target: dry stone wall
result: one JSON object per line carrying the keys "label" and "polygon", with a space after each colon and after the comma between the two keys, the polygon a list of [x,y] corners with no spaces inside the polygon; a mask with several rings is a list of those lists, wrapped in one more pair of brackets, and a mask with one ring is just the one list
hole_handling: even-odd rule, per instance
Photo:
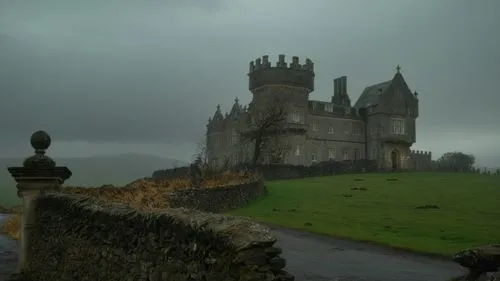
{"label": "dry stone wall", "polygon": [[[337,161],[330,161],[320,162],[314,165],[308,166],[285,164],[279,164],[259,165],[258,168],[264,179],[269,181],[278,180],[325,176],[329,176],[339,174],[344,174],[368,172],[374,172],[378,171],[377,166],[377,161],[361,159],[359,160]],[[155,171],[152,175],[153,180],[171,180],[180,177],[185,177],[188,172],[188,167],[182,167],[173,169],[159,170]],[[232,167],[232,170],[238,171],[251,169],[249,165],[243,165],[236,167]]]}
{"label": "dry stone wall", "polygon": [[184,280],[253,281],[264,280],[268,281],[293,280],[293,276],[284,271],[285,260],[280,257],[281,249],[274,247],[276,239],[267,228],[247,219],[197,211],[183,208],[145,211],[138,211],[128,206],[101,201],[81,195],[56,193],[48,193],[38,197],[35,201],[36,223],[30,227],[30,241],[28,247],[30,262],[21,279],[34,281],[39,280],[57,280],[61,281],[90,280],[122,281],[133,280]]}
{"label": "dry stone wall", "polygon": [[222,212],[244,206],[260,197],[267,195],[267,190],[262,180],[252,182],[234,186],[226,186],[210,188],[198,188],[182,189],[176,190],[169,195],[169,206],[174,208],[183,207],[208,212]]}

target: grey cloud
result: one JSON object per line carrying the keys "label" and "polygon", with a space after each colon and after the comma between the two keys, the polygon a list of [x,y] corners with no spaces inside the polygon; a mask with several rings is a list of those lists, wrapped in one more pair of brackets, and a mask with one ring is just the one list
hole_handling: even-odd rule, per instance
{"label": "grey cloud", "polygon": [[420,93],[421,116],[418,123],[420,136],[417,146],[433,149],[449,146],[445,135],[454,131],[464,138],[471,136],[488,138],[499,135],[497,124],[500,99],[496,80],[500,77],[500,40],[495,35],[500,22],[495,13],[500,7],[499,1],[484,1],[479,5],[464,1],[336,1],[320,0],[312,2],[295,1],[42,1],[4,1],[0,3],[0,128],[5,142],[23,139],[35,129],[45,128],[62,141],[117,142],[141,143],[150,142],[182,143],[198,141],[204,132],[204,124],[219,102],[227,111],[236,95],[245,103],[251,100],[247,87],[246,73],[249,60],[268,53],[273,60],[281,53],[311,58],[316,64],[317,88],[310,98],[325,100],[332,94],[332,78],[347,74],[350,99],[356,99],[364,86],[392,78],[396,64],[400,64],[410,87]]}

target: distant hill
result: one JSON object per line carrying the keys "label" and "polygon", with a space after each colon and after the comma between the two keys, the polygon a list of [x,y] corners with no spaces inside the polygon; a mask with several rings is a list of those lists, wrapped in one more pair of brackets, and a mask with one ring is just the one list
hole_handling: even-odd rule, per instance
{"label": "distant hill", "polygon": [[[153,156],[137,154],[126,154],[114,156],[100,156],[80,158],[54,158],[58,166],[66,166],[72,171],[73,175],[64,185],[90,186],[94,187],[106,184],[120,185],[124,185],[139,178],[150,177],[155,170],[171,168],[175,166],[182,166],[188,164],[182,161]],[[0,205],[10,206],[14,203],[20,202],[16,199],[16,191],[15,182],[7,171],[7,167],[12,166],[21,166],[24,159],[4,158],[0,158]]]}

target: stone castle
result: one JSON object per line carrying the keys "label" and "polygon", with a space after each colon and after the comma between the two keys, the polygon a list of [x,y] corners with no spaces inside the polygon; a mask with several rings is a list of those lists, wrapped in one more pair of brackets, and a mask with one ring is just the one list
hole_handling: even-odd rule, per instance
{"label": "stone castle", "polygon": [[216,166],[249,162],[252,157],[252,145],[241,140],[239,133],[247,127],[252,114],[257,114],[278,98],[287,105],[285,126],[290,129],[280,136],[279,146],[283,148],[282,157],[271,156],[274,150],[268,149],[262,152],[261,163],[278,163],[308,166],[319,162],[331,160],[338,161],[364,159],[376,160],[379,170],[429,170],[431,163],[431,153],[409,149],[416,140],[416,119],[419,114],[417,93],[410,90],[398,66],[395,74],[392,79],[366,87],[353,106],[347,91],[347,78],[344,76],[334,79],[334,92],[330,101],[309,100],[309,96],[314,90],[314,64],[310,59],[306,59],[304,64],[299,64],[299,57],[293,57],[291,63],[285,62],[285,55],[280,55],[277,62],[273,67],[267,55],[250,62],[249,70],[249,89],[254,97],[248,106],[242,106],[236,98],[230,112],[223,114],[219,104],[213,117],[209,118],[206,135],[207,158],[212,165]]}

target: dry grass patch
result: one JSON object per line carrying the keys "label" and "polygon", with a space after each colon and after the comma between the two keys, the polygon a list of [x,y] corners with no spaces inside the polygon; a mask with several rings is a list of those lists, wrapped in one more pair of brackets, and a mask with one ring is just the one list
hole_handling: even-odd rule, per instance
{"label": "dry grass patch", "polygon": [[10,237],[17,240],[20,238],[20,234],[21,216],[20,214],[12,214],[3,221],[3,222],[0,226],[0,232],[5,234]]}
{"label": "dry grass patch", "polygon": [[[191,188],[190,180],[187,178],[180,178],[172,180],[155,181],[149,178],[137,180],[122,187],[110,185],[104,185],[100,187],[93,188],[89,187],[63,187],[60,192],[68,194],[78,194],[90,196],[94,198],[110,202],[118,203],[127,205],[138,210],[142,210],[161,209],[168,208],[168,194],[174,190],[179,189]],[[214,176],[203,181],[200,188],[212,188],[226,186],[237,185],[257,180],[256,176],[252,174],[240,172],[241,173],[233,173],[228,172]],[[0,231],[15,239],[19,239],[20,219],[21,219],[20,212],[9,216],[0,227]]]}

